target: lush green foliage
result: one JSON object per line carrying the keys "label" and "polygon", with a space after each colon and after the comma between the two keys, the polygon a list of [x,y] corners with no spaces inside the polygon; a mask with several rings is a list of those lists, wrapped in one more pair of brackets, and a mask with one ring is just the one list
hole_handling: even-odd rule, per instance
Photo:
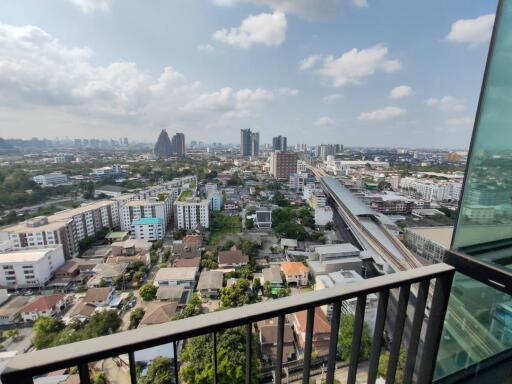
{"label": "lush green foliage", "polygon": [[[395,382],[399,383],[403,382],[403,376],[406,360],[406,353],[404,349],[401,349],[400,352],[397,368],[395,376]],[[390,353],[387,351],[381,353],[378,366],[378,376],[386,378],[388,363],[389,363]]]}
{"label": "lush green foliage", "polygon": [[140,308],[135,308],[130,314],[130,320],[129,329],[133,329],[137,328],[137,327],[144,316],[145,312],[144,309],[139,307]]}
{"label": "lush green foliage", "polygon": [[[218,374],[219,384],[227,384],[244,382],[245,374],[245,331],[240,328],[231,328],[218,333],[217,338]],[[213,366],[213,346],[211,333],[209,334],[189,339],[181,354],[181,359],[183,364],[180,371],[180,376],[184,383],[189,384],[208,384],[213,382],[214,367]],[[253,358],[252,363],[252,383],[259,383],[261,380],[261,365],[258,357],[256,351],[252,353]],[[253,346],[257,343],[253,342]]]}
{"label": "lush green foliage", "polygon": [[187,317],[195,316],[201,314],[202,308],[202,304],[200,299],[197,293],[193,293],[190,298],[189,302],[187,304],[184,308],[182,312],[174,317],[175,321],[177,319],[189,318]]}
{"label": "lush green foliage", "polygon": [[151,282],[144,284],[139,290],[139,294],[144,301],[149,301],[153,300],[156,296],[157,288]]}
{"label": "lush green foliage", "polygon": [[[351,314],[345,314],[341,316],[339,333],[339,337],[338,341],[339,349],[343,361],[348,361],[350,358],[350,354],[351,350],[353,333],[354,327],[355,316]],[[366,359],[369,357],[371,346],[371,340],[370,331],[367,323],[364,321],[361,341],[361,345],[359,353],[359,359]]]}
{"label": "lush green foliage", "polygon": [[240,306],[251,303],[252,299],[252,296],[250,292],[250,284],[248,280],[244,278],[241,278],[236,281],[236,283],[228,287],[225,287],[220,290],[220,295],[221,305],[224,307],[235,307]]}
{"label": "lush green foliage", "polygon": [[148,369],[147,374],[143,381],[143,384],[173,384],[172,361],[171,359],[165,357],[159,356],[154,359],[151,363]]}

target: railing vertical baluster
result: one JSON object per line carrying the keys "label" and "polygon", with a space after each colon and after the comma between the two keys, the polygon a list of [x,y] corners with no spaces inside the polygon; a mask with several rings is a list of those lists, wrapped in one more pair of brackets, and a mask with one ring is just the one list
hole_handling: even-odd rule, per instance
{"label": "railing vertical baluster", "polygon": [[326,383],[333,383],[334,379],[337,352],[338,336],[340,320],[341,306],[341,301],[337,301],[333,303],[333,308],[331,320],[331,327],[329,348],[328,357],[327,371],[326,376]]}
{"label": "railing vertical baluster", "polygon": [[430,280],[421,281],[419,285],[414,314],[407,354],[403,377],[403,384],[412,383],[413,376],[417,355],[418,348],[421,336],[421,331],[425,314],[425,308],[430,284]]}
{"label": "railing vertical baluster", "polygon": [[275,380],[275,384],[281,384],[282,376],[282,370],[283,352],[284,330],[285,315],[281,315],[278,317],[277,336],[277,346],[276,357]]}
{"label": "railing vertical baluster", "polygon": [[136,367],[135,355],[134,351],[130,351],[128,354],[129,360],[129,366],[130,380],[131,384],[137,384]]}
{"label": "railing vertical baluster", "polygon": [[372,346],[369,363],[367,382],[369,384],[374,384],[377,378],[378,366],[382,344],[382,340],[385,324],[387,312],[387,308],[389,299],[389,290],[379,292],[379,299],[377,313],[374,330],[374,333],[372,341]]}
{"label": "railing vertical baluster", "polygon": [[310,307],[307,311],[307,319],[305,339],[304,356],[303,371],[303,375],[302,384],[309,384],[310,369],[311,359],[312,346],[313,332],[315,311],[315,307]]}
{"label": "railing vertical baluster", "polygon": [[417,384],[426,384],[432,382],[440,340],[442,333],[444,320],[448,304],[452,282],[454,272],[452,271],[436,279],[432,302],[425,338],[419,370]]}
{"label": "railing vertical baluster", "polygon": [[179,384],[179,372],[178,361],[177,346],[176,341],[173,341],[172,345],[173,345],[174,364],[174,368],[175,382],[177,384]]}
{"label": "railing vertical baluster", "polygon": [[252,373],[252,323],[248,323],[246,326],[246,367],[245,382],[246,384],[250,384],[251,383]]}
{"label": "railing vertical baluster", "polygon": [[358,362],[361,343],[361,339],[363,330],[364,322],[364,318],[366,303],[366,295],[362,295],[357,298],[357,303],[354,324],[352,343],[350,356],[350,360],[348,369],[348,373],[347,384],[355,384],[356,380]]}
{"label": "railing vertical baluster", "polygon": [[215,330],[213,333],[213,350],[214,370],[214,384],[217,384],[218,382],[218,370],[217,351],[217,338]]}
{"label": "railing vertical baluster", "polygon": [[80,382],[80,384],[90,384],[90,378],[88,366],[88,363],[81,363],[78,367]]}
{"label": "railing vertical baluster", "polygon": [[389,360],[387,369],[386,380],[386,384],[393,384],[395,381],[396,370],[398,365],[404,326],[406,317],[410,291],[410,285],[405,285],[400,288],[396,317],[393,326],[393,332],[390,350]]}

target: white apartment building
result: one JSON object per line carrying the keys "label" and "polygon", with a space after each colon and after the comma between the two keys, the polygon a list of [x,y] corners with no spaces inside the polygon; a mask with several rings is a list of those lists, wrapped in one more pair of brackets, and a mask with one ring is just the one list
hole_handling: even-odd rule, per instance
{"label": "white apartment building", "polygon": [[411,177],[406,177],[400,180],[400,188],[405,192],[411,194],[417,193],[421,195],[421,197],[427,200],[442,201],[454,200],[458,201],[460,197],[462,188],[462,182],[446,181],[442,181],[427,179],[419,179]]}
{"label": "white apartment building", "polygon": [[213,191],[217,191],[218,189],[218,187],[216,183],[206,183],[205,186],[205,191],[207,195],[211,192]]}
{"label": "white apartment building", "polygon": [[127,202],[121,206],[120,211],[121,221],[120,226],[122,231],[130,231],[132,228],[133,221],[145,218],[160,218],[162,221],[164,234],[165,232],[167,223],[169,222],[171,215],[171,200],[169,194],[162,200],[153,197],[145,200],[132,200]]}
{"label": "white apartment building", "polygon": [[11,226],[5,227],[0,230],[0,240],[9,240],[13,249],[17,250],[21,249],[28,248],[62,245],[64,255],[68,258],[72,257],[78,253],[78,241],[74,233],[73,221],[71,219],[49,222],[47,216],[39,216]]}
{"label": "white apartment building", "polygon": [[310,183],[303,186],[303,199],[308,200],[310,200],[313,193],[318,192],[322,192],[322,189],[314,184],[315,183]]}
{"label": "white apartment building", "polygon": [[131,227],[132,239],[152,241],[163,240],[165,233],[165,227],[163,219],[156,217],[148,217],[146,218],[141,218],[133,221]]}
{"label": "white apartment building", "polygon": [[109,176],[117,176],[122,174],[125,173],[123,166],[118,164],[115,164],[111,166],[107,166],[93,169],[92,172],[94,176],[104,177]]}
{"label": "white apartment building", "polygon": [[187,229],[187,230],[196,228],[199,224],[205,228],[209,228],[209,204],[208,200],[202,200],[196,197],[197,198],[190,198],[183,201],[177,201],[174,203],[175,217],[175,222],[178,229]]}
{"label": "white apartment building", "polygon": [[53,275],[55,271],[65,263],[62,244],[56,246],[43,248],[16,250],[0,254],[0,287],[16,289],[21,288],[42,287]]}
{"label": "white apartment building", "polygon": [[53,172],[55,173],[44,174],[38,175],[34,177],[33,176],[33,181],[37,183],[42,187],[49,187],[68,184],[68,176],[59,172]]}
{"label": "white apartment building", "polygon": [[289,188],[298,192],[302,192],[304,188],[304,185],[308,177],[308,174],[304,172],[298,172],[296,173],[291,173],[289,176]]}

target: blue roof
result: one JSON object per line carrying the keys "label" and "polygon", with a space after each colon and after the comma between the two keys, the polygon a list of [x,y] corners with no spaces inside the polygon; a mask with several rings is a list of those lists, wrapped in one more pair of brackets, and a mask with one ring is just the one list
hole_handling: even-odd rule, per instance
{"label": "blue roof", "polygon": [[158,224],[163,222],[164,221],[160,218],[156,217],[150,217],[146,218],[141,218],[132,222],[133,225],[145,225]]}

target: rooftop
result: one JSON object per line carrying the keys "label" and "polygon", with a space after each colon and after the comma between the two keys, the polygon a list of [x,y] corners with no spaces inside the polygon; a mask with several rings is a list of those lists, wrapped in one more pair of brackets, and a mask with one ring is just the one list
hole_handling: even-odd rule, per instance
{"label": "rooftop", "polygon": [[453,226],[444,226],[440,227],[411,227],[406,229],[406,230],[426,238],[440,245],[446,249],[450,249],[454,228]]}
{"label": "rooftop", "polygon": [[50,253],[58,249],[62,249],[62,245],[58,245],[54,247],[39,248],[35,249],[24,249],[2,253],[0,259],[0,263],[30,263],[37,262],[45,257]]}
{"label": "rooftop", "polygon": [[64,299],[64,294],[54,294],[56,295],[40,296],[38,297],[20,309],[20,312],[24,313],[37,312],[44,312],[54,308],[58,303]]}
{"label": "rooftop", "polygon": [[181,267],[177,268],[163,268],[159,269],[155,276],[155,282],[162,281],[167,281],[171,280],[184,281],[194,280],[196,276],[198,269],[197,267]]}
{"label": "rooftop", "polygon": [[141,218],[132,222],[132,225],[151,225],[162,224],[163,222],[163,220],[161,218],[157,217],[149,217],[145,218]]}

